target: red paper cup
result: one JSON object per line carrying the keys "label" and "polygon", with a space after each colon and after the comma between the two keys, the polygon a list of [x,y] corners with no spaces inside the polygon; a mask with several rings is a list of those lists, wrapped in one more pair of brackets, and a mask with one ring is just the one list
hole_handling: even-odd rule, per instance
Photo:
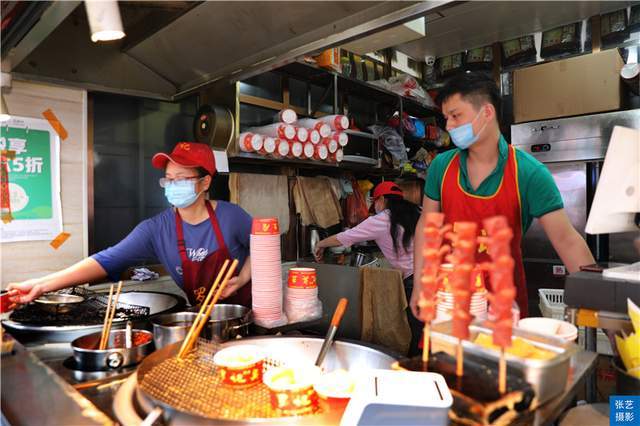
{"label": "red paper cup", "polygon": [[326,116],[319,119],[328,124],[332,129],[339,130],[346,130],[349,126],[349,120],[347,116],[343,115],[335,115],[331,116]]}
{"label": "red paper cup", "polygon": [[315,151],[314,146],[312,143],[308,142],[304,144],[303,149],[303,157],[309,159],[313,158],[314,153]]}
{"label": "red paper cup", "polygon": [[329,154],[333,154],[337,151],[339,146],[338,142],[334,139],[330,138],[325,138],[324,140],[323,138],[323,143],[327,146]]}
{"label": "red paper cup", "polygon": [[315,268],[290,268],[288,276],[288,288],[305,289],[310,289],[317,288],[317,276]]}
{"label": "red paper cup", "polygon": [[293,126],[289,124],[284,124],[278,127],[278,135],[280,138],[287,139],[294,139],[296,135],[296,128]]}
{"label": "red paper cup", "polygon": [[302,156],[304,148],[303,149],[303,144],[297,141],[293,141],[295,142],[291,142],[290,156],[293,158],[299,158]]}
{"label": "red paper cup", "polygon": [[276,151],[277,145],[276,139],[270,137],[266,137],[264,140],[263,145],[263,152],[267,154],[272,154]]}
{"label": "red paper cup", "polygon": [[296,134],[295,139],[303,143],[307,142],[309,139],[309,132],[306,128],[302,127],[298,127],[297,129],[296,127]]}
{"label": "red paper cup", "polygon": [[279,112],[278,117],[279,121],[280,121],[287,124],[292,124],[296,122],[297,120],[297,115],[295,111],[291,109],[284,109]]}
{"label": "red paper cup", "polygon": [[263,137],[259,135],[251,133],[242,133],[239,138],[239,147],[241,151],[248,152],[258,152],[262,149],[263,143]]}
{"label": "red paper cup", "polygon": [[314,129],[309,131],[309,141],[315,145],[316,145],[321,142],[322,138],[318,130],[317,130]]}
{"label": "red paper cup", "polygon": [[316,128],[319,132],[322,138],[330,137],[331,133],[331,128],[328,124],[324,123],[319,123],[316,127]]}
{"label": "red paper cup", "polygon": [[344,157],[343,150],[341,149],[337,149],[336,152],[330,155],[330,159],[332,162],[336,162],[338,163],[343,161],[343,155]]}
{"label": "red paper cup", "polygon": [[252,228],[251,235],[280,235],[279,226],[277,218],[254,218],[252,224]]}
{"label": "red paper cup", "polygon": [[278,157],[283,157],[281,158],[287,157],[290,151],[290,145],[288,141],[280,139],[278,139],[277,142],[277,147],[275,153]]}
{"label": "red paper cup", "polygon": [[314,159],[323,161],[327,159],[328,157],[328,150],[327,146],[323,144],[318,144],[320,145],[315,145],[314,155],[313,157]]}
{"label": "red paper cup", "polygon": [[333,139],[342,147],[346,146],[348,143],[349,138],[347,133],[341,132],[335,132],[332,136]]}

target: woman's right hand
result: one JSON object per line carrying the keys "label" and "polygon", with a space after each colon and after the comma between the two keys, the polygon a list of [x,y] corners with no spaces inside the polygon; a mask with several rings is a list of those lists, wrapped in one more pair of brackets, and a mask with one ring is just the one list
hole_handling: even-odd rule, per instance
{"label": "woman's right hand", "polygon": [[28,280],[21,283],[10,283],[7,287],[10,300],[15,304],[26,304],[36,299],[45,293],[44,287],[37,280]]}
{"label": "woman's right hand", "polygon": [[319,245],[317,245],[313,254],[314,254],[314,257],[317,262],[321,262],[323,258],[324,251],[324,247],[319,247]]}

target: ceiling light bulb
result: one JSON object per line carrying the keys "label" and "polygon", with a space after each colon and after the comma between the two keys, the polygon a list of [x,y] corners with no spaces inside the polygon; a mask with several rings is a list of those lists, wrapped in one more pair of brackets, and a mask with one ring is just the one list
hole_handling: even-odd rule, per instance
{"label": "ceiling light bulb", "polygon": [[123,38],[125,35],[119,10],[118,5],[116,0],[85,0],[85,6],[88,16],[91,33],[91,40],[94,42],[115,40]]}

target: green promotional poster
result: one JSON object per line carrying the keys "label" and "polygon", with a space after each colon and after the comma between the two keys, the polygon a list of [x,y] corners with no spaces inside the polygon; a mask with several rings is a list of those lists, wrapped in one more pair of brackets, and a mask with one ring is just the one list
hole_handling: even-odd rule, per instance
{"label": "green promotional poster", "polygon": [[[25,118],[14,118],[0,128],[0,152],[3,156],[3,178],[8,181],[8,185],[2,185],[3,213],[10,211],[10,221],[4,221],[0,226],[0,241],[5,242],[54,239],[62,230],[61,220],[58,165],[59,139],[46,120]],[[6,202],[8,192],[9,206]]]}

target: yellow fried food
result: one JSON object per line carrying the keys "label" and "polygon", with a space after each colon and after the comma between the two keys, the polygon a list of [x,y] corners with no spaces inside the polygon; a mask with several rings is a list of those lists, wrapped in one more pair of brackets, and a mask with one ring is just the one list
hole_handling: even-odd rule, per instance
{"label": "yellow fried food", "polygon": [[[531,359],[545,360],[553,358],[556,354],[551,351],[539,348],[525,340],[519,337],[513,337],[511,347],[507,348],[506,353],[517,357]],[[474,341],[474,343],[486,348],[497,351],[501,348],[493,344],[491,336],[480,332]]]}

